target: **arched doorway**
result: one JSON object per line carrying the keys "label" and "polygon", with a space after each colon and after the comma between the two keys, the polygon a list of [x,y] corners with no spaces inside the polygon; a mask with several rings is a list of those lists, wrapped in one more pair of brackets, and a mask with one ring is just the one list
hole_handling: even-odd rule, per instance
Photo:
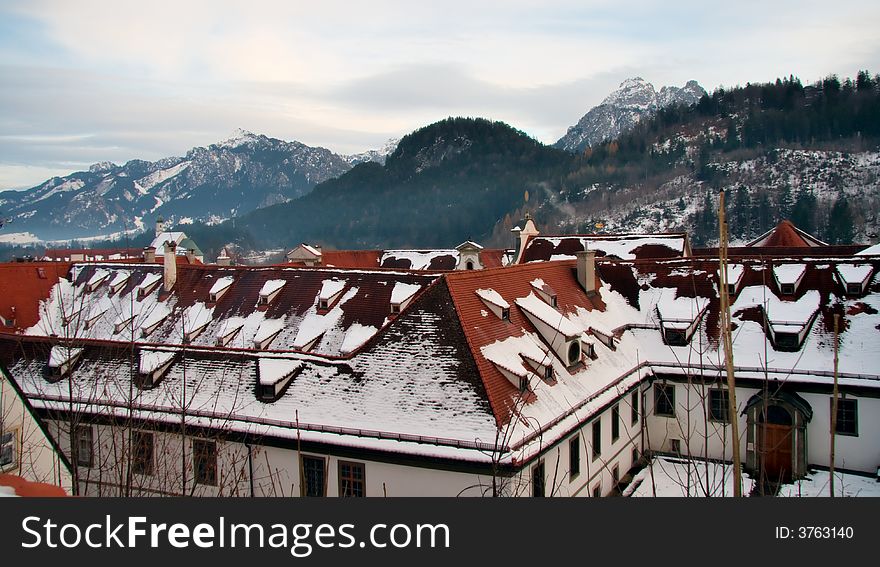
{"label": "arched doorway", "polygon": [[758,448],[759,467],[763,463],[763,473],[770,482],[790,482],[792,478],[793,456],[793,420],[791,415],[783,406],[774,404],[767,407],[765,412],[763,408],[758,411],[758,425],[756,433]]}
{"label": "arched doorway", "polygon": [[801,478],[806,474],[806,426],[812,417],[812,410],[809,403],[795,393],[780,392],[771,395],[760,393],[752,396],[747,403],[745,411],[747,415],[747,468],[757,480],[772,483],[790,482],[794,479]]}

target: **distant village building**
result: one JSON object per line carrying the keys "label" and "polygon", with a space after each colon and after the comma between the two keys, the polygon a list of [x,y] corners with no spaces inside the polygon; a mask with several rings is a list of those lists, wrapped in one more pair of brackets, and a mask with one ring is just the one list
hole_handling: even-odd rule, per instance
{"label": "distant village building", "polygon": [[[330,251],[301,246],[290,257],[301,265],[230,267],[174,262],[129,264],[77,263],[22,301],[34,303],[0,339],[0,364],[60,447],[76,447],[68,456],[80,494],[379,496],[383,495],[506,496],[602,496],[614,494],[631,472],[657,453],[729,461],[732,454],[723,350],[719,340],[719,262],[711,256],[691,256],[686,235],[594,235],[542,237],[528,218],[517,264],[490,270],[480,246],[467,243],[452,251],[386,250],[338,257],[353,264],[375,259],[376,265],[329,266]],[[731,297],[739,443],[744,467],[755,478],[771,484],[801,478],[810,467],[828,466],[834,373],[839,381],[836,468],[873,476],[880,464],[880,440],[874,434],[880,419],[880,288],[878,255],[815,256],[813,252],[766,256],[756,244],[747,254],[731,256],[727,280]]]}
{"label": "distant village building", "polygon": [[301,266],[314,267],[318,266],[344,268],[382,268],[416,270],[441,271],[494,268],[504,266],[510,261],[506,250],[498,249],[487,249],[469,240],[452,249],[399,249],[377,250],[325,250],[318,246],[302,244],[287,253],[288,263]]}

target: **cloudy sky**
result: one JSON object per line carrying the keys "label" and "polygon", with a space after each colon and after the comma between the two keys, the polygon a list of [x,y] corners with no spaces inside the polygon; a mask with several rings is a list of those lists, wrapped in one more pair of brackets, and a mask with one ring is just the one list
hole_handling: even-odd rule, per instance
{"label": "cloudy sky", "polygon": [[639,75],[659,87],[697,79],[707,90],[795,74],[809,83],[831,73],[853,77],[860,68],[880,73],[880,3],[870,0],[798,1],[752,1],[486,0],[428,2],[381,0],[362,2],[277,0],[201,1],[0,0],[0,189],[24,187],[107,160],[122,163],[132,158],[158,159],[227,138],[237,127],[346,153],[360,152],[449,115],[482,116],[505,121],[550,144],[624,79]]}

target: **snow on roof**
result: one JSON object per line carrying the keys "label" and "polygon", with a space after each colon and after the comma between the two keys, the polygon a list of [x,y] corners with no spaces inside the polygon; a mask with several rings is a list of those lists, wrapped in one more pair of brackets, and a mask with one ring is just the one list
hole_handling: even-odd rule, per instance
{"label": "snow on roof", "polygon": [[314,309],[305,316],[301,322],[293,343],[294,349],[304,349],[329,330],[337,325],[343,314],[342,306],[349,300],[357,294],[358,288],[351,288],[327,314],[318,314]]}
{"label": "snow on roof", "polygon": [[796,284],[803,275],[806,269],[806,264],[800,263],[795,264],[784,264],[773,266],[773,272],[776,279],[779,284]]}
{"label": "snow on roof", "polygon": [[415,284],[410,284],[402,282],[395,282],[395,283],[391,296],[391,304],[399,305],[405,302],[421,289],[422,286]]}
{"label": "snow on roof", "polygon": [[604,252],[605,256],[613,256],[623,260],[631,260],[637,258],[639,250],[644,247],[662,247],[667,249],[666,255],[673,254],[680,257],[684,252],[686,237],[682,234],[655,235],[637,234],[622,234],[620,235],[585,235],[563,236],[536,236],[530,239],[525,250],[522,261],[527,262],[543,260],[556,260],[575,259],[576,251],[591,250]]}
{"label": "snow on roof", "polygon": [[397,262],[395,261],[407,260],[410,264],[409,269],[418,270],[425,270],[429,268],[434,260],[443,256],[451,256],[457,261],[459,257],[459,251],[454,249],[438,249],[434,250],[386,250],[383,254],[380,260],[380,265],[384,266],[386,261]]}
{"label": "snow on roof", "polygon": [[515,303],[522,309],[558,331],[565,337],[570,337],[579,335],[583,330],[574,325],[567,317],[537,297],[533,292],[526,297],[515,299]]}
{"label": "snow on roof", "polygon": [[259,296],[268,296],[274,293],[282,288],[287,282],[287,280],[279,279],[270,279],[265,282],[261,288],[259,292]]}
{"label": "snow on roof", "polygon": [[340,348],[340,352],[344,355],[349,354],[361,346],[374,335],[379,331],[376,327],[354,323],[349,328],[347,332]]}
{"label": "snow on roof", "polygon": [[146,331],[166,318],[172,313],[168,306],[160,302],[158,302],[153,304],[147,309],[142,321],[140,323],[140,328],[142,331]]}
{"label": "snow on roof", "polygon": [[245,317],[237,316],[231,316],[221,321],[217,328],[215,335],[218,338],[222,338],[237,330],[241,329],[244,325],[246,320]]}
{"label": "snow on roof", "polygon": [[742,277],[745,271],[744,265],[740,264],[728,264],[727,269],[728,283],[733,284],[738,283]]}
{"label": "snow on roof", "polygon": [[189,333],[201,329],[212,321],[215,307],[207,308],[204,302],[197,302],[186,309],[183,315],[183,326],[184,332]]}
{"label": "snow on roof", "polygon": [[175,357],[175,351],[161,350],[142,348],[140,352],[139,371],[140,374],[149,374],[157,370],[167,364]]}
{"label": "snow on roof", "polygon": [[510,305],[498,292],[491,288],[486,289],[477,289],[475,292],[481,299],[493,305],[503,308],[509,309]]}
{"label": "snow on roof", "polygon": [[233,282],[234,277],[230,276],[225,276],[216,280],[209,292],[211,294],[216,294],[220,292],[230,286]]}
{"label": "snow on roof", "polygon": [[521,378],[525,378],[534,373],[526,368],[523,364],[523,357],[542,363],[550,363],[556,357],[548,351],[539,337],[533,333],[527,333],[521,336],[512,336],[481,347],[480,351],[487,360]]}
{"label": "snow on roof", "polygon": [[150,246],[156,249],[157,255],[161,255],[164,251],[164,244],[169,241],[178,244],[186,238],[186,234],[183,232],[175,231],[173,232],[169,231],[167,232],[163,232],[154,238]]}
{"label": "snow on roof", "polygon": [[472,241],[468,240],[456,247],[456,251],[465,248],[473,248],[481,251],[484,247]]}
{"label": "snow on roof", "polygon": [[272,318],[268,318],[262,320],[254,335],[253,341],[256,343],[262,342],[281,331],[285,325],[285,320],[282,318],[278,319]]}
{"label": "snow on roof", "polygon": [[328,300],[338,294],[344,289],[346,284],[345,280],[327,279],[322,282],[322,286],[320,291],[319,298],[323,300]]}
{"label": "snow on roof", "polygon": [[272,385],[286,378],[304,365],[303,361],[278,358],[260,357],[258,361],[259,371],[259,381],[261,385]]}
{"label": "snow on roof", "polygon": [[876,255],[880,255],[880,243],[871,246],[855,254],[861,256]]}
{"label": "snow on roof", "polygon": [[310,253],[316,256],[321,256],[322,254],[320,250],[307,244],[303,243],[302,242],[301,247]]}
{"label": "snow on roof", "polygon": [[152,286],[160,281],[163,277],[161,273],[152,272],[147,274],[142,281],[137,287],[142,290],[147,290]]}
{"label": "snow on roof", "polygon": [[837,264],[837,272],[845,283],[856,283],[860,284],[866,281],[873,274],[873,266],[869,264]]}
{"label": "snow on roof", "polygon": [[90,287],[94,286],[102,282],[112,273],[108,270],[102,269],[97,269],[89,280],[88,279],[87,285]]}
{"label": "snow on roof", "polygon": [[662,288],[662,293],[660,298],[657,302],[657,307],[661,320],[665,321],[682,322],[693,322],[708,305],[709,302],[707,298],[697,297],[675,297],[676,290],[669,288]]}
{"label": "snow on roof", "polygon": [[131,275],[131,271],[117,270],[110,281],[110,286],[112,287],[121,284],[129,279]]}
{"label": "snow on roof", "polygon": [[74,348],[61,345],[56,345],[51,348],[48,364],[49,368],[58,368],[79,356],[83,352],[83,348]]}

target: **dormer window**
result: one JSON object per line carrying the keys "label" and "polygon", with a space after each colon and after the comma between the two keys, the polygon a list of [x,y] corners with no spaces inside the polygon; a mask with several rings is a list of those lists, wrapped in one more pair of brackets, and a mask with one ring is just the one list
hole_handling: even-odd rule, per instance
{"label": "dormer window", "polygon": [[666,344],[672,346],[685,346],[688,344],[687,335],[683,329],[664,329],[664,335]]}
{"label": "dormer window", "polygon": [[533,289],[538,296],[549,305],[554,308],[558,308],[557,295],[553,288],[543,281],[543,280],[539,278],[530,282]]}
{"label": "dormer window", "polygon": [[269,358],[260,358],[258,362],[258,397],[265,402],[269,402],[277,400],[290,383],[303,368],[303,362],[298,360],[293,360]]}
{"label": "dormer window", "polygon": [[614,336],[609,332],[604,331],[591,327],[590,330],[591,334],[594,336],[607,347],[612,350],[617,350],[614,342]]}
{"label": "dormer window", "polygon": [[473,261],[469,260],[466,263],[465,268],[466,266],[466,270],[474,270],[474,265]]}
{"label": "dormer window", "polygon": [[109,285],[110,293],[114,294],[119,292],[125,285],[129,281],[130,277],[130,272],[118,272],[111,281]]}
{"label": "dormer window", "polygon": [[145,389],[151,389],[158,385],[161,380],[165,376],[175,360],[176,353],[173,351],[166,351],[147,349],[140,350],[140,357],[137,381],[140,388]]}
{"label": "dormer window", "polygon": [[528,390],[528,376],[524,376],[519,378],[519,390],[522,394]]}
{"label": "dormer window", "polygon": [[399,304],[392,303],[390,307],[390,310],[391,314],[398,314],[401,312],[401,308]]}
{"label": "dormer window", "polygon": [[346,282],[343,280],[333,279],[323,280],[321,289],[318,296],[318,309],[324,311],[329,310],[338,301],[346,287]]}
{"label": "dormer window", "polygon": [[140,301],[153,292],[159,285],[163,279],[161,274],[153,273],[149,273],[144,279],[138,287],[137,298]]}
{"label": "dormer window", "polygon": [[487,308],[497,317],[504,321],[510,321],[510,305],[498,292],[491,288],[481,289],[474,290],[476,294]]}
{"label": "dormer window", "polygon": [[771,295],[768,299],[768,303],[764,311],[765,323],[771,342],[776,350],[791,352],[798,351],[804,343],[812,325],[818,314],[821,300],[820,292],[816,290],[809,290],[797,301],[783,301]]}
{"label": "dormer window", "polygon": [[286,283],[286,280],[268,280],[263,285],[259,292],[258,303],[259,306],[268,306],[279,294]]}
{"label": "dormer window", "polygon": [[230,275],[219,279],[215,282],[209,292],[209,302],[214,303],[218,302],[227,292],[231,287],[233,279]]}
{"label": "dormer window", "polygon": [[729,283],[730,284],[727,284],[728,291],[728,295],[732,296],[736,294],[737,289],[737,285]]}
{"label": "dormer window", "polygon": [[391,313],[395,314],[399,313],[408,306],[416,294],[421,289],[421,285],[417,284],[409,284],[397,281],[392,291],[390,300],[391,306]]}
{"label": "dormer window", "polygon": [[586,341],[581,338],[581,345],[582,351],[586,357],[594,361],[597,357],[595,346],[591,341]]}
{"label": "dormer window", "polygon": [[549,382],[553,380],[554,378],[554,371],[552,367],[553,366],[548,365],[544,367],[544,380]]}
{"label": "dormer window", "polygon": [[852,296],[859,296],[864,294],[873,276],[873,266],[869,264],[838,264],[836,271],[837,277],[845,287],[846,294]]}
{"label": "dormer window", "polygon": [[800,284],[803,280],[806,272],[806,264],[784,264],[773,267],[773,273],[779,289],[782,295],[795,295]]}
{"label": "dormer window", "polygon": [[581,357],[581,348],[579,340],[575,340],[570,343],[568,347],[568,366],[573,366],[579,362]]}
{"label": "dormer window", "polygon": [[48,363],[48,372],[50,381],[56,381],[70,374],[81,356],[83,351],[83,348],[72,348],[60,345],[52,346]]}
{"label": "dormer window", "polygon": [[668,295],[663,295],[656,305],[656,309],[660,324],[662,336],[664,343],[670,346],[687,346],[696,330],[702,317],[708,306],[708,300],[704,298],[676,297],[672,298]]}

